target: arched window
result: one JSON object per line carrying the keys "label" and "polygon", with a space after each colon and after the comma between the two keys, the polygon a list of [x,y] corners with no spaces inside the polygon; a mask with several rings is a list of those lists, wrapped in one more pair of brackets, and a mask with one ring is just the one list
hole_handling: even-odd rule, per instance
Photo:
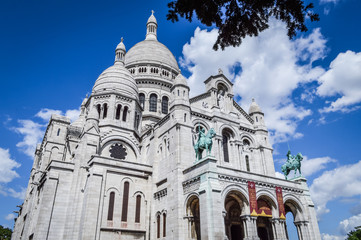
{"label": "arched window", "polygon": [[228,149],[229,135],[228,133],[224,132],[222,138],[222,142],[223,150],[224,160],[225,162],[229,162],[229,153]]}
{"label": "arched window", "polygon": [[248,139],[244,139],[243,141],[243,145],[248,146],[250,146],[250,141]]}
{"label": "arched window", "polygon": [[99,104],[97,104],[97,106],[98,118],[100,118],[101,110],[101,105]]}
{"label": "arched window", "polygon": [[107,116],[107,113],[108,107],[106,103],[104,103],[103,108],[103,118],[104,120]]}
{"label": "arched window", "polygon": [[118,104],[116,110],[116,120],[119,120],[120,119],[121,109],[122,105]]}
{"label": "arched window", "polygon": [[114,205],[115,193],[113,192],[111,192],[109,196],[109,200],[108,213],[107,220],[112,221],[113,219]]}
{"label": "arched window", "polygon": [[60,128],[58,128],[57,132],[57,136],[59,136],[60,132]]}
{"label": "arched window", "polygon": [[145,99],[145,95],[142,93],[140,93],[139,96],[140,106],[141,104],[142,109],[144,109]]}
{"label": "arched window", "polygon": [[157,96],[156,94],[152,94],[150,95],[149,104],[150,102],[149,107],[149,111],[152,112],[156,112],[157,110]]}
{"label": "arched window", "polygon": [[164,114],[168,114],[168,97],[164,96],[162,98],[162,113]]}
{"label": "arched window", "polygon": [[134,125],[135,129],[138,129],[140,121],[140,114],[137,112],[135,112],[135,118]]}
{"label": "arched window", "polygon": [[158,215],[157,218],[157,238],[160,238],[160,215]]}
{"label": "arched window", "polygon": [[126,121],[127,116],[128,108],[129,107],[125,106],[123,112],[122,120],[125,121]]}
{"label": "arched window", "polygon": [[163,213],[163,237],[166,237],[166,213]]}
{"label": "arched window", "polygon": [[248,172],[250,172],[249,158],[249,157],[247,154],[245,157],[246,163],[246,167]]}
{"label": "arched window", "polygon": [[127,220],[128,203],[129,195],[129,182],[125,182],[124,185],[123,196],[122,213],[121,221],[126,222]]}
{"label": "arched window", "polygon": [[136,206],[135,219],[135,223],[139,223],[140,222],[140,218],[141,204],[141,195],[138,195],[136,198]]}

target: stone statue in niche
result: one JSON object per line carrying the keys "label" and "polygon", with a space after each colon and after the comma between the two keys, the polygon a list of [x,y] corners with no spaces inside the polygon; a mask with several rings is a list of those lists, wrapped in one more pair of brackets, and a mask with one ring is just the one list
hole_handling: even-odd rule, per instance
{"label": "stone statue in niche", "polygon": [[123,160],[125,159],[127,155],[126,148],[120,143],[116,143],[111,146],[109,152],[110,150],[110,157],[112,157],[118,159]]}
{"label": "stone statue in niche", "polygon": [[224,101],[224,95],[225,93],[223,89],[220,89],[218,93],[217,99],[217,103],[219,107],[221,110],[222,111],[224,111],[224,104],[225,106]]}

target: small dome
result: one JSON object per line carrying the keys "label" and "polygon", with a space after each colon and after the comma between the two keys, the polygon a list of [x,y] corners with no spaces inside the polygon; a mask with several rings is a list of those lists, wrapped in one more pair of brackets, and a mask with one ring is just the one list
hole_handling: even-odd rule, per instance
{"label": "small dome", "polygon": [[125,66],[127,67],[134,64],[139,64],[143,63],[146,64],[150,64],[163,65],[171,68],[179,72],[178,64],[174,56],[166,46],[156,40],[145,40],[138,43],[134,46],[126,53],[125,58]]}
{"label": "small dome", "polygon": [[93,89],[93,93],[96,92],[116,90],[119,93],[132,98],[138,98],[138,88],[135,81],[130,72],[126,69],[122,63],[116,62],[115,64],[107,69],[99,76],[94,85]]}
{"label": "small dome", "polygon": [[126,49],[125,46],[123,42],[123,38],[122,36],[121,41],[118,45],[117,44],[116,51],[121,50],[123,50],[125,53]]}
{"label": "small dome", "polygon": [[155,16],[154,15],[153,16],[154,12],[152,9],[152,14],[151,15],[148,19],[147,24],[152,23],[158,24],[157,23]]}
{"label": "small dome", "polygon": [[178,74],[174,81],[174,86],[179,85],[187,86],[188,88],[187,80],[181,73],[179,74]]}
{"label": "small dome", "polygon": [[261,109],[255,101],[255,100],[253,97],[252,102],[249,109],[249,114],[256,113],[262,113],[262,110]]}

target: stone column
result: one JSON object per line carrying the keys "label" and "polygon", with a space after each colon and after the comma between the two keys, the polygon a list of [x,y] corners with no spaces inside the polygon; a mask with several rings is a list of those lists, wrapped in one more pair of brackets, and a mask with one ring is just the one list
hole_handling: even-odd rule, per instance
{"label": "stone column", "polygon": [[299,235],[299,239],[302,240],[311,240],[309,233],[308,226],[308,222],[306,221],[297,221],[299,222],[294,222],[294,224],[295,224]]}
{"label": "stone column", "polygon": [[96,239],[97,234],[99,234],[100,214],[100,210],[103,209],[99,207],[103,190],[102,185],[103,181],[103,177],[101,169],[93,169],[91,174],[89,177],[85,191],[84,196],[84,203],[82,213],[82,217],[81,222],[83,223],[81,227],[79,239]]}
{"label": "stone column", "polygon": [[201,239],[216,240],[223,239],[225,234],[224,231],[224,220],[222,214],[223,205],[221,195],[221,187],[219,183],[216,164],[217,160],[209,156],[197,164],[205,164],[204,172],[201,176],[201,182],[199,190],[200,221],[201,229]]}
{"label": "stone column", "polygon": [[286,220],[280,219],[279,220],[279,238],[283,240],[288,240],[286,232]]}
{"label": "stone column", "polygon": [[58,173],[49,172],[49,176],[43,185],[41,190],[42,194],[41,204],[37,207],[40,209],[38,217],[38,221],[36,226],[34,235],[35,239],[49,239],[49,232],[50,226],[52,222],[52,215],[54,207],[54,203],[57,196],[58,181],[59,181]]}
{"label": "stone column", "polygon": [[245,236],[244,240],[259,240],[258,234],[257,231],[257,225],[256,223],[257,217],[252,216],[248,215],[240,216],[243,223]]}
{"label": "stone column", "polygon": [[273,234],[274,240],[287,240],[287,238],[285,232],[285,228],[284,224],[285,220],[280,219],[276,218],[271,218],[273,219],[270,219],[272,227]]}
{"label": "stone column", "polygon": [[301,222],[294,222],[295,225],[297,230],[299,240],[307,240],[305,239],[304,239],[301,228]]}

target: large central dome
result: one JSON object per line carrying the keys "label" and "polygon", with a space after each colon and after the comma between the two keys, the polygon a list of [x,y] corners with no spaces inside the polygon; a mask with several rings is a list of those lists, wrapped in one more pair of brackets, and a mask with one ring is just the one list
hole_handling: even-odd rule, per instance
{"label": "large central dome", "polygon": [[141,42],[140,42],[134,46],[126,53],[125,60],[125,65],[126,67],[137,64],[142,63],[147,63],[159,65],[164,65],[169,67],[178,72],[179,68],[177,62],[174,56],[166,46],[156,40],[147,39]]}
{"label": "large central dome", "polygon": [[127,68],[132,67],[138,65],[146,65],[150,64],[154,66],[163,66],[169,68],[174,71],[178,73],[179,71],[179,67],[177,62],[174,56],[168,48],[157,40],[157,22],[152,11],[152,15],[149,18],[147,22],[147,30],[146,39],[132,47],[126,54],[125,59],[125,65]]}

